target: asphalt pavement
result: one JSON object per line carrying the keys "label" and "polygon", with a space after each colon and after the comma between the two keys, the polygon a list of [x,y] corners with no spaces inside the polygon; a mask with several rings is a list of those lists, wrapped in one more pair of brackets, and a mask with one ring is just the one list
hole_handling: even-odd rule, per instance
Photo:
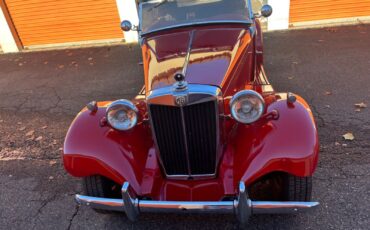
{"label": "asphalt pavement", "polygon": [[[143,85],[140,48],[136,46],[117,45],[119,46],[36,52],[0,55],[0,229],[187,229],[237,229],[241,228],[233,216],[223,215],[175,215],[143,214],[137,223],[130,223],[123,214],[98,214],[86,207],[79,207],[74,202],[73,197],[76,192],[81,192],[80,180],[65,173],[60,158],[65,134],[76,113],[87,103],[92,100],[111,100],[134,97]],[[318,125],[321,148],[320,161],[314,177],[313,198],[321,203],[320,207],[313,213],[290,215],[273,215],[253,216],[246,228],[251,229],[369,229],[370,217],[370,108],[359,108],[354,104],[370,105],[370,25],[353,26],[308,30],[300,30],[265,33],[265,65],[268,77],[277,91],[297,93],[306,99],[312,108]],[[355,136],[353,141],[346,140],[341,136],[350,132]]]}

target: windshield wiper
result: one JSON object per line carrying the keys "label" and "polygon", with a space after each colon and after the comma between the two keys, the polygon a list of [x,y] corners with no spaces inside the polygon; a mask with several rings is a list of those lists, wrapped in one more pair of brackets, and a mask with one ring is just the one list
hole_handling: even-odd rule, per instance
{"label": "windshield wiper", "polygon": [[162,1],[153,6],[153,8],[157,8],[162,5],[168,2],[168,0],[162,0]]}
{"label": "windshield wiper", "polygon": [[177,0],[164,0],[160,1],[160,2],[156,4],[147,11],[151,11],[156,8],[157,8],[166,3],[170,2],[174,2]]}

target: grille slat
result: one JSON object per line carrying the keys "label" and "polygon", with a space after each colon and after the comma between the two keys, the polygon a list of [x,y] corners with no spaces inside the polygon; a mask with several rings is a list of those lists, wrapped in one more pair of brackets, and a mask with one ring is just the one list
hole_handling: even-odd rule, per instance
{"label": "grille slat", "polygon": [[[214,174],[216,170],[217,152],[217,127],[218,123],[217,118],[216,101],[210,101],[179,108],[181,107],[158,105],[150,105],[151,116],[153,124],[161,160],[166,172],[168,176],[181,175],[205,175]],[[186,138],[183,136],[185,130]],[[190,172],[187,170],[189,165]],[[186,146],[188,151],[186,151]]]}

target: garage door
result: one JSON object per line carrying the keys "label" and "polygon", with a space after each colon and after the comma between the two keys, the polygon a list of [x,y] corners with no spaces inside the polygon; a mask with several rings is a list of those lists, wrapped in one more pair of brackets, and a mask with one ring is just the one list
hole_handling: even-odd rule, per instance
{"label": "garage door", "polygon": [[24,0],[5,0],[7,7],[19,36],[24,46],[40,45],[62,43],[97,40],[123,38],[123,34],[120,28],[120,21],[115,0]]}
{"label": "garage door", "polygon": [[318,20],[330,19],[345,18],[366,16],[370,16],[370,0],[291,0],[290,11],[290,23],[302,22]]}

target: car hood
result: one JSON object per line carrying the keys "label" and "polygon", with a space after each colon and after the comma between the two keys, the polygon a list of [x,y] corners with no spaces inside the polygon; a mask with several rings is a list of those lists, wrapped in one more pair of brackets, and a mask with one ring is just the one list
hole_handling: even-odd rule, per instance
{"label": "car hood", "polygon": [[159,88],[174,84],[174,75],[179,72],[183,71],[184,66],[187,66],[185,77],[187,82],[191,84],[205,84],[218,86],[222,88],[227,78],[231,78],[235,71],[233,71],[245,54],[248,46],[251,42],[251,36],[249,31],[246,27],[240,28],[196,28],[189,30],[172,31],[169,33],[144,38],[142,43],[144,73],[147,92]]}

